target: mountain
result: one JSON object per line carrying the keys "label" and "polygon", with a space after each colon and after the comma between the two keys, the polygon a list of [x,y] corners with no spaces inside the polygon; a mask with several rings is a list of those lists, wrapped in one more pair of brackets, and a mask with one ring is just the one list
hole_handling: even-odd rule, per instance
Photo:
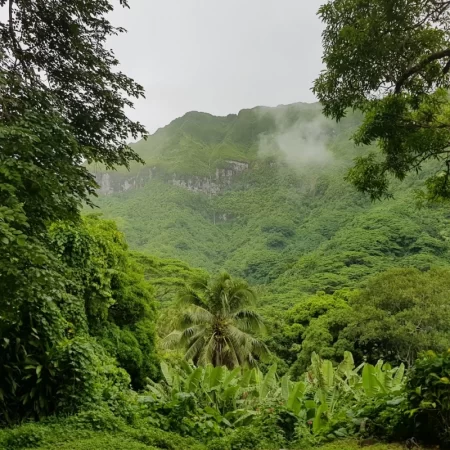
{"label": "mountain", "polygon": [[434,266],[449,265],[449,211],[443,207],[416,208],[415,191],[430,167],[421,174],[410,177],[401,184],[393,183],[393,199],[373,203],[343,180],[355,157],[372,149],[356,148],[349,139],[361,121],[359,113],[353,113],[339,123],[328,121],[321,114],[320,105],[299,103],[275,108],[259,107],[222,117],[191,111],[133,146],[146,165],[135,164],[127,171],[108,172],[99,167],[92,167],[100,186],[97,204],[106,217],[115,219],[125,233],[131,248],[158,258],[173,258],[212,272],[224,269],[260,286],[265,304],[289,306],[305,295],[318,291],[331,292],[363,285],[369,276],[394,266],[411,266],[424,270]]}

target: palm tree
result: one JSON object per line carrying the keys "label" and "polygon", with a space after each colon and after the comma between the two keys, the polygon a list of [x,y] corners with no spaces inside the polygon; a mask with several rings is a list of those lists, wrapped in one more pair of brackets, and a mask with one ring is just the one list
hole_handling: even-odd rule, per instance
{"label": "palm tree", "polygon": [[269,352],[265,344],[255,336],[265,329],[260,315],[249,308],[256,302],[256,294],[245,281],[231,278],[229,274],[223,273],[215,279],[202,279],[185,286],[179,293],[179,304],[181,311],[174,331],[165,338],[164,343],[168,348],[178,346],[185,349],[185,360],[191,360],[197,365],[211,364],[215,366],[226,366],[231,369],[238,366],[253,365],[259,360],[266,357]]}

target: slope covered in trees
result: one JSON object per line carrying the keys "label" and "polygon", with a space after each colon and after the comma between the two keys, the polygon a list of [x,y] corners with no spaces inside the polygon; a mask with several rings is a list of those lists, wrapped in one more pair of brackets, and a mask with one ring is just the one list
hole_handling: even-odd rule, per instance
{"label": "slope covered in trees", "polygon": [[[266,304],[283,301],[288,307],[307,294],[324,291],[330,294],[339,289],[361,287],[368,277],[393,267],[415,267],[421,270],[449,264],[448,215],[445,207],[417,207],[415,191],[432,166],[419,175],[411,176],[401,184],[394,182],[394,199],[372,203],[369,198],[357,192],[343,179],[354,158],[363,151],[351,144],[350,137],[360,123],[360,117],[355,113],[338,124],[323,119],[318,105],[296,104],[274,108],[256,108],[225,117],[214,117],[208,114],[188,113],[133,147],[146,162],[146,167],[132,169],[131,173],[108,173],[110,191],[96,201],[107,218],[114,218],[126,235],[131,247],[145,253],[182,260],[193,266],[212,271],[224,269],[262,287]],[[104,175],[97,169],[98,180],[105,181]],[[236,163],[245,164],[242,170],[236,170]]]}

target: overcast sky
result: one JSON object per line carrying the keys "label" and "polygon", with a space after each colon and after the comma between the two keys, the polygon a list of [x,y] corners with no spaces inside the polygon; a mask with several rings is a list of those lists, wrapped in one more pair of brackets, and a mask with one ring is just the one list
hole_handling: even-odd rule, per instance
{"label": "overcast sky", "polygon": [[315,13],[324,0],[130,0],[131,10],[117,8],[112,17],[113,23],[127,29],[128,33],[112,39],[110,43],[122,65],[121,69],[145,87],[147,99],[139,101],[131,115],[146,125],[151,132],[189,111],[203,111],[218,115],[224,115],[259,105],[273,106],[301,101],[310,102],[315,100],[311,90],[312,82],[321,69],[321,24]]}

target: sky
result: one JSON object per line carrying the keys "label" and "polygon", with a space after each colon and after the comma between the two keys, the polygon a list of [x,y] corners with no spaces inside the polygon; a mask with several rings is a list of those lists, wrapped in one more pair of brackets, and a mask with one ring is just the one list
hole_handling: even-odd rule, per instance
{"label": "sky", "polygon": [[189,111],[200,111],[218,115],[225,115],[258,105],[271,106],[296,102],[311,102],[316,101],[310,87],[322,68],[321,57],[321,37],[322,25],[315,13],[324,0],[129,0],[131,9],[116,8],[110,19],[114,25],[126,28],[128,32],[112,39],[109,43],[121,63],[120,69],[145,87],[146,99],[138,100],[130,116],[146,125],[151,133]]}

